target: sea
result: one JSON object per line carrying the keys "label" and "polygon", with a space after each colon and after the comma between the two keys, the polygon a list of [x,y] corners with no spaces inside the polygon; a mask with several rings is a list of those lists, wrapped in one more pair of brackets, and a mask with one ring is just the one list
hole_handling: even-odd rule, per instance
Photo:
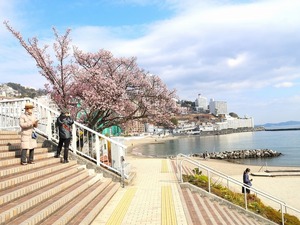
{"label": "sea", "polygon": [[264,149],[270,149],[282,153],[279,157],[247,159],[240,159],[233,161],[237,163],[250,165],[273,166],[282,166],[287,167],[291,166],[300,167],[300,130],[288,130],[286,131],[261,131],[237,133],[222,135],[203,136],[197,135],[168,140],[163,142],[159,141],[144,145],[138,147],[138,151],[144,155],[158,157],[171,156],[175,156],[180,153],[188,155],[197,153],[200,154],[206,151],[209,152],[217,152],[239,150]]}

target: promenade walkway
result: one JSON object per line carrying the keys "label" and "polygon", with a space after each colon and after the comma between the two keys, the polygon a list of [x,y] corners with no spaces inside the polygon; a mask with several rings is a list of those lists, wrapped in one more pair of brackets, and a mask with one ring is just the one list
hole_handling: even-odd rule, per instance
{"label": "promenade walkway", "polygon": [[[149,158],[141,158],[129,157],[128,159],[137,173],[133,183],[129,186],[120,189],[113,197],[92,223],[92,225],[193,225],[242,225],[253,225],[270,224],[268,223],[262,223],[253,218],[247,217],[244,213],[241,214],[235,210],[230,210],[225,206],[221,205],[210,199],[196,194],[187,189],[181,189],[179,185],[170,160],[169,159]],[[187,203],[183,199],[188,199]]]}
{"label": "promenade walkway", "polygon": [[97,217],[91,225],[103,225],[110,224],[115,225],[119,224],[126,225],[170,225],[174,224],[181,225],[185,225],[192,224],[188,222],[184,213],[184,207],[180,198],[178,183],[169,160],[165,159],[143,158],[138,158],[130,157],[130,162],[132,165],[133,170],[138,171],[136,176],[132,184],[118,191],[105,208]]}

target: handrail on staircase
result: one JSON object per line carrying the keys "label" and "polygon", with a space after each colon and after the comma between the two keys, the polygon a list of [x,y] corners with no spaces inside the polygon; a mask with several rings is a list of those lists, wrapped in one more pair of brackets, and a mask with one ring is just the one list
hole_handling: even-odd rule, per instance
{"label": "handrail on staircase", "polygon": [[[182,175],[183,166],[183,162],[188,162],[196,166],[200,169],[201,168],[207,171],[208,181],[208,192],[211,193],[211,186],[210,182],[212,178],[212,175],[215,175],[224,179],[227,181],[227,187],[229,190],[229,184],[230,182],[241,187],[248,188],[257,195],[263,196],[264,197],[280,205],[282,225],[284,225],[284,212],[283,208],[287,214],[287,209],[288,209],[292,210],[300,214],[300,210],[297,209],[291,206],[290,206],[281,200],[271,195],[252,187],[245,186],[244,183],[241,182],[232,178],[227,175],[212,168],[208,166],[202,164],[198,161],[192,159],[188,156],[181,153],[179,153],[176,157],[176,163],[177,173],[178,173],[179,170],[179,178],[177,174],[177,176],[178,179],[181,184],[183,181]],[[247,195],[246,190],[244,194],[245,202],[245,209],[248,210],[247,207]],[[184,158],[179,161],[181,162],[178,162],[180,156]]]}
{"label": "handrail on staircase", "polygon": [[[70,149],[74,154],[82,156],[90,161],[94,162],[98,166],[102,166],[126,179],[129,177],[130,169],[130,164],[124,161],[126,146],[120,142],[106,136],[87,127],[86,126],[75,121],[73,125],[72,136],[77,138],[72,138]],[[19,118],[24,108],[26,102],[32,102],[35,106],[34,113],[39,121],[39,125],[36,129],[36,132],[44,136],[48,139],[57,143],[59,139],[56,124],[56,119],[61,114],[57,111],[31,98],[24,98],[20,99],[0,100],[0,129],[19,130]]]}

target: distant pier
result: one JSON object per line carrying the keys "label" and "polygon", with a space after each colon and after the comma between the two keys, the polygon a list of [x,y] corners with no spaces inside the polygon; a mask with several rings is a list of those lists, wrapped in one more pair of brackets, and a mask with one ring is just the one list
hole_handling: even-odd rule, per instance
{"label": "distant pier", "polygon": [[269,129],[265,128],[265,131],[287,131],[296,130],[300,130],[300,128],[277,128]]}

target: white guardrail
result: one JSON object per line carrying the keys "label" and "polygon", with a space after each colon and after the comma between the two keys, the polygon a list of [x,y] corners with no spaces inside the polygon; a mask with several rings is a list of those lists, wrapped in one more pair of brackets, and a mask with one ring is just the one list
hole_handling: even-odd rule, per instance
{"label": "white guardrail", "polygon": [[[251,189],[251,193],[252,191],[257,196],[261,196],[269,200],[279,204],[281,213],[281,224],[284,225],[285,220],[284,219],[284,213],[287,213],[288,209],[300,214],[300,210],[286,204],[286,203],[279,199],[259,190],[253,187],[248,188],[250,187],[244,185],[243,183],[232,178],[225,174],[220,172],[200,163],[200,162],[192,159],[188,156],[180,153],[176,156],[176,160],[177,174],[179,170],[179,174],[177,176],[178,179],[181,184],[183,181],[182,174],[183,176],[182,170],[183,172],[183,162],[187,162],[196,166],[200,169],[204,169],[207,173],[208,181],[208,192],[211,193],[211,182],[213,175],[215,179],[215,175],[216,176],[225,180],[227,184],[227,188],[230,189],[230,183],[239,186],[241,189],[242,187]],[[246,190],[244,196],[245,205],[245,209],[248,210],[247,205],[247,195]],[[180,159],[178,158],[181,157]]]}
{"label": "white guardrail", "polygon": [[[130,164],[124,161],[126,146],[115,140],[99,133],[75,121],[72,130],[72,139],[70,149],[74,154],[79,155],[95,163],[96,165],[105,167],[109,170],[119,174],[123,179],[127,179],[129,176],[130,168]],[[37,101],[30,98],[22,98],[22,99],[0,100],[0,129],[5,130],[20,130],[19,123],[19,117],[24,111],[25,102],[32,102],[35,107],[33,112],[39,121],[38,127],[36,129],[37,133],[58,144],[58,133],[56,125],[56,120],[60,113],[43,105]],[[109,157],[112,161],[108,162]]]}

